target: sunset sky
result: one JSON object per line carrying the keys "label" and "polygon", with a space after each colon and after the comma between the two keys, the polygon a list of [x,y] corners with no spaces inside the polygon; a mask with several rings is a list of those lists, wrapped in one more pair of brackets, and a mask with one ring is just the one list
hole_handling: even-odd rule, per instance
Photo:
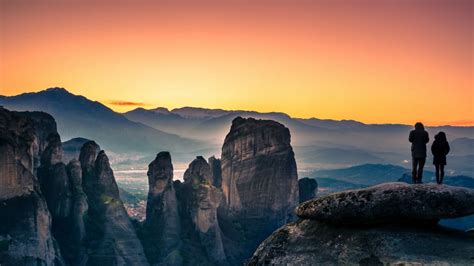
{"label": "sunset sky", "polygon": [[285,112],[295,117],[312,117],[338,119],[353,119],[369,123],[412,123],[419,120],[432,124],[474,125],[473,48],[473,1],[443,0],[331,0],[313,1],[291,0],[233,0],[209,1],[187,0],[166,1],[120,0],[0,0],[0,95],[13,95],[58,86],[101,102],[118,111],[125,111],[141,106],[146,108],[196,106],[214,108]]}

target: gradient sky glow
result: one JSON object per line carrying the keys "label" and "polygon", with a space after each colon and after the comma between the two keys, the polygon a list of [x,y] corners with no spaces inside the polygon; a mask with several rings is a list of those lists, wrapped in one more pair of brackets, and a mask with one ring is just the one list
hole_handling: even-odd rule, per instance
{"label": "gradient sky glow", "polygon": [[181,0],[172,1],[76,0],[0,0],[0,95],[12,95],[57,86],[102,102],[118,112],[142,106],[149,109],[158,106],[172,108],[186,106],[285,112],[295,117],[311,117],[341,119],[354,119],[370,123],[412,123],[419,120],[429,124],[474,124],[473,51],[473,0],[339,0],[303,1],[299,0],[215,1]]}

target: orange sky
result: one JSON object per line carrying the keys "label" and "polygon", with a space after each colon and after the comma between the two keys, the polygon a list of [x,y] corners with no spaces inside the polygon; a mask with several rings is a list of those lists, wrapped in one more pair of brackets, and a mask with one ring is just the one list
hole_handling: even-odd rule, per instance
{"label": "orange sky", "polygon": [[102,102],[119,112],[142,106],[149,108],[160,106],[171,108],[187,106],[265,111],[282,111],[296,117],[311,117],[341,119],[354,119],[370,123],[412,123],[419,120],[429,124],[474,124],[473,51],[473,3],[468,0],[332,0],[311,1],[295,0],[239,0],[217,1],[181,0],[172,1],[78,0],[0,0],[0,95],[10,95],[57,86]]}

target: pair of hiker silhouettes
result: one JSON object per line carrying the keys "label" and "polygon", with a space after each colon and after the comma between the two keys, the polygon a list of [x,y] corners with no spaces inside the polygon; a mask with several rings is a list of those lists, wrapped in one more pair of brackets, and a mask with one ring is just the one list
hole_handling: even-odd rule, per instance
{"label": "pair of hiker silhouettes", "polygon": [[[415,129],[410,132],[409,136],[409,140],[412,144],[411,148],[412,158],[412,179],[414,184],[422,183],[423,168],[427,157],[426,145],[429,141],[429,136],[422,123],[418,122],[415,125]],[[436,169],[436,179],[438,184],[442,184],[444,176],[444,167],[446,164],[446,157],[450,150],[450,147],[447,141],[446,134],[443,132],[439,132],[436,136],[431,148],[433,156],[433,163]]]}

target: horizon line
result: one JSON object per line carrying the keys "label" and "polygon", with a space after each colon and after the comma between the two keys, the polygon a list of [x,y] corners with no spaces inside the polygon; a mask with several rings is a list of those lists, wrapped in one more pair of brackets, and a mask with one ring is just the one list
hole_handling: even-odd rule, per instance
{"label": "horizon line", "polygon": [[[277,113],[286,115],[292,119],[296,119],[309,120],[314,119],[323,121],[346,122],[355,122],[367,125],[395,125],[412,126],[417,122],[412,122],[412,124],[404,122],[391,122],[371,123],[360,120],[349,118],[340,119],[330,118],[322,118],[314,116],[306,117],[298,117],[282,111],[261,111],[241,109],[228,109],[216,107],[207,107],[187,105],[179,107],[169,107],[143,102],[136,102],[129,100],[114,100],[110,99],[106,100],[100,99],[99,100],[88,98],[87,96],[80,94],[76,94],[70,90],[59,86],[50,87],[34,91],[23,92],[18,94],[4,95],[0,94],[0,97],[14,97],[26,94],[35,94],[55,90],[63,90],[72,95],[86,98],[91,101],[95,101],[100,103],[114,112],[122,115],[138,109],[143,109],[149,111],[155,110],[161,108],[166,110],[171,113],[176,110],[181,109],[188,108],[230,112],[250,112],[262,114],[266,114]],[[423,122],[423,120],[416,120],[422,122],[425,126],[432,127],[443,127],[447,126],[456,127],[474,127],[474,120],[464,119],[466,120],[459,120],[447,122],[437,122],[431,121],[427,122]],[[119,111],[111,106],[130,106],[135,108],[125,111]],[[156,106],[151,108],[145,108],[150,106]]]}

